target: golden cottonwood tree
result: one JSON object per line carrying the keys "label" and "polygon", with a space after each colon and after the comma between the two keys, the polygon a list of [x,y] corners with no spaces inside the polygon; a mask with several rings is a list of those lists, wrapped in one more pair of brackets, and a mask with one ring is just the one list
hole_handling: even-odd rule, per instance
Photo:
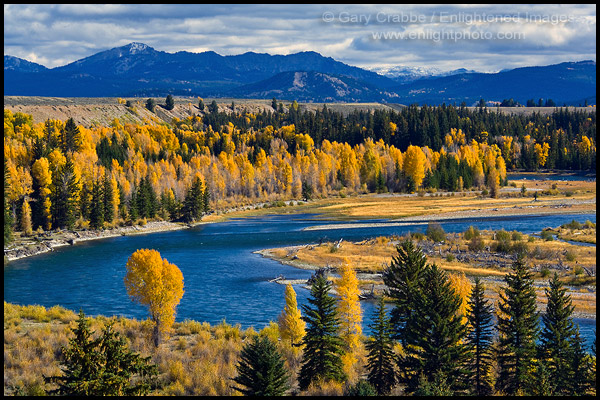
{"label": "golden cottonwood tree", "polygon": [[335,289],[339,297],[338,304],[338,313],[340,320],[340,336],[346,345],[346,352],[342,357],[344,371],[352,381],[354,375],[354,367],[358,360],[358,356],[362,350],[362,343],[361,339],[362,331],[362,313],[358,295],[360,294],[356,273],[348,260],[344,258],[342,265],[339,271],[340,277],[335,284]]}
{"label": "golden cottonwood tree", "polygon": [[26,198],[25,200],[24,198],[22,208],[20,226],[21,224],[21,229],[24,234],[28,236],[32,234],[31,210],[29,203]]}
{"label": "golden cottonwood tree", "polygon": [[298,353],[300,349],[297,345],[301,342],[305,334],[305,321],[301,319],[301,312],[298,308],[296,297],[296,294],[291,284],[286,284],[285,297],[286,304],[284,309],[278,319],[279,330],[282,340],[289,340],[295,353]]}
{"label": "golden cottonwood tree", "polygon": [[458,311],[463,317],[463,323],[467,323],[467,317],[466,319],[468,302],[470,294],[471,294],[472,286],[469,280],[465,275],[463,271],[462,273],[452,273],[448,274],[448,278],[451,286],[459,296],[461,300],[461,304]]}
{"label": "golden cottonwood tree", "polygon": [[404,158],[403,169],[407,175],[412,178],[416,188],[420,187],[425,176],[425,172],[426,157],[424,153],[419,146],[409,146],[404,154]]}
{"label": "golden cottonwood tree", "polygon": [[133,300],[149,308],[151,318],[155,323],[153,338],[155,346],[159,346],[161,334],[167,332],[175,320],[175,309],[183,295],[183,275],[176,265],[169,263],[166,259],[162,259],[158,251],[150,249],[139,249],[131,255],[126,265],[127,271],[124,281],[128,293]]}

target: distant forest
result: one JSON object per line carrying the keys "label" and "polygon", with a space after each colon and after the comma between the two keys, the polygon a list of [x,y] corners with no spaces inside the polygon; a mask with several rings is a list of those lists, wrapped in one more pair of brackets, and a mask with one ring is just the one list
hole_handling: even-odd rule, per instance
{"label": "distant forest", "polygon": [[[596,171],[596,109],[591,112],[558,109],[551,114],[508,115],[483,108],[411,106],[400,110],[356,111],[346,114],[323,107],[315,112],[301,110],[296,101],[286,107],[274,98],[271,109],[253,114],[234,106],[221,112],[215,101],[205,106],[199,99],[198,114],[166,123],[158,118],[139,124],[122,123],[116,119],[108,126],[78,127],[72,118],[34,123],[31,115],[4,109],[4,177],[5,241],[14,229],[28,234],[34,230],[80,227],[98,228],[156,218],[191,221],[198,220],[206,213],[247,204],[266,203],[363,193],[482,190],[482,194],[498,197],[500,187],[508,184],[506,171],[517,169],[533,170],[550,169]],[[137,106],[130,103],[122,105],[135,114]],[[149,101],[146,106],[152,110],[156,105]]]}
{"label": "distant forest", "polygon": [[[462,131],[466,144],[476,139],[479,143],[496,144],[501,148],[519,153],[520,157],[510,157],[503,151],[503,157],[512,161],[506,165],[510,169],[522,169],[534,171],[541,167],[536,160],[534,143],[548,146],[548,156],[543,167],[550,169],[579,170],[596,170],[596,113],[594,108],[589,111],[576,111],[558,107],[550,116],[535,112],[521,115],[500,113],[484,107],[470,109],[465,106],[422,106],[412,105],[399,111],[392,110],[354,111],[347,115],[328,109],[326,105],[316,112],[300,111],[295,101],[286,111],[281,102],[276,108],[277,112],[264,111],[255,115],[250,119],[246,118],[246,113],[207,112],[203,118],[204,126],[220,127],[231,123],[242,131],[252,129],[256,131],[271,125],[274,129],[294,124],[295,132],[309,134],[318,148],[324,140],[348,144],[352,146],[363,143],[368,137],[376,141],[382,139],[384,143],[404,151],[411,145],[422,147],[426,146],[439,153],[445,143],[445,137],[453,128]],[[293,140],[288,143],[288,148],[295,149]],[[511,150],[505,147],[511,137]],[[268,146],[260,146],[268,152]]]}

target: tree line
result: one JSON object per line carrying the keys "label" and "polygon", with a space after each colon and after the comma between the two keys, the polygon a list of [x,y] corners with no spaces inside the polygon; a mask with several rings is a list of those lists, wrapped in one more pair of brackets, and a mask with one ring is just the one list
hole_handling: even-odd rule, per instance
{"label": "tree line", "polygon": [[173,120],[171,124],[121,124],[116,118],[110,126],[78,127],[72,118],[64,122],[50,119],[34,125],[31,115],[5,110],[5,239],[15,230],[28,234],[38,230],[111,226],[118,223],[135,223],[139,219],[198,220],[205,213],[247,203],[325,197],[335,194],[382,192],[410,192],[430,188],[453,191],[488,188],[491,195],[497,196],[499,187],[506,184],[506,171],[515,168],[574,168],[595,170],[595,114],[561,109],[550,115],[511,116],[463,107],[407,107],[397,112],[392,110],[357,111],[344,115],[324,107],[316,112],[301,112],[297,103],[292,103],[286,111],[281,102],[275,109],[254,114],[239,110],[233,103],[230,112],[220,111],[213,101],[206,113]]}

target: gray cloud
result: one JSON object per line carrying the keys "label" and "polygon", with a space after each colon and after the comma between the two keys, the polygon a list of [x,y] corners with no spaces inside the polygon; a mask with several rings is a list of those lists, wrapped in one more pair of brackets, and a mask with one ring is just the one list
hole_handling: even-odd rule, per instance
{"label": "gray cloud", "polygon": [[[120,4],[8,5],[4,4],[4,53],[27,59],[51,67],[63,65],[95,53],[135,41],[145,43],[161,51],[174,52],[182,50],[196,52],[211,50],[223,55],[244,53],[250,51],[274,54],[284,54],[313,50],[351,65],[370,67],[401,65],[435,67],[446,70],[462,67],[485,71],[596,58],[596,5],[590,5],[407,5],[287,5],[214,5]],[[411,34],[413,38],[381,38],[376,35]]]}

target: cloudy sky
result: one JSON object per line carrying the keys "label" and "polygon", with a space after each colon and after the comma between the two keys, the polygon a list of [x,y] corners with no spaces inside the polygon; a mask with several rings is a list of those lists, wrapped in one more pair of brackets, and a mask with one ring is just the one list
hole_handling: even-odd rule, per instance
{"label": "cloudy sky", "polygon": [[489,72],[524,66],[553,64],[567,61],[596,60],[596,5],[411,5],[209,5],[128,5],[124,4],[18,5],[4,4],[4,54],[20,57],[52,68],[63,65],[96,53],[133,42],[141,42],[161,51],[171,52],[182,51],[199,52],[211,50],[223,55],[233,55],[250,51],[273,54],[289,54],[301,51],[315,51],[348,64],[366,68],[388,68],[393,66],[434,67],[444,71],[460,68]]}

